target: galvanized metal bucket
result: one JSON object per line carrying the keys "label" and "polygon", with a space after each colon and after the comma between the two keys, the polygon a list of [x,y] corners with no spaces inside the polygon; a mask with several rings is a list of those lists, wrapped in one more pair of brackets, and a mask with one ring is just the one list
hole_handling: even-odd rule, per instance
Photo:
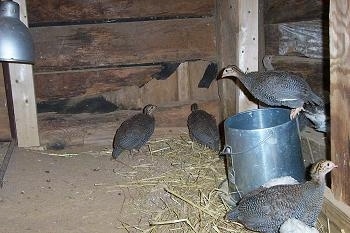
{"label": "galvanized metal bucket", "polygon": [[229,192],[239,194],[234,196],[239,199],[243,195],[259,187],[271,179],[286,176],[290,176],[300,182],[304,181],[305,175],[305,169],[302,157],[298,126],[296,120],[290,120],[290,110],[281,108],[267,108],[263,109],[259,109],[243,112],[228,118],[224,123],[226,148],[222,152],[227,155],[227,166],[229,185]]}

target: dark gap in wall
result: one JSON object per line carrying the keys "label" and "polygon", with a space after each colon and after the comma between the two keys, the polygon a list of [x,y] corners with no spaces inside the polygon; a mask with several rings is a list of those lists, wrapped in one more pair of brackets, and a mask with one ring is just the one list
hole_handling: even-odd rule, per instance
{"label": "dark gap in wall", "polygon": [[110,19],[89,20],[73,21],[67,21],[51,22],[31,23],[29,21],[29,27],[38,27],[57,26],[80,25],[87,24],[92,24],[113,23],[120,23],[131,22],[152,21],[168,20],[181,19],[186,19],[205,18],[209,18],[213,16],[197,16],[185,15],[183,16],[161,16],[153,17],[155,16],[146,17],[130,18]]}

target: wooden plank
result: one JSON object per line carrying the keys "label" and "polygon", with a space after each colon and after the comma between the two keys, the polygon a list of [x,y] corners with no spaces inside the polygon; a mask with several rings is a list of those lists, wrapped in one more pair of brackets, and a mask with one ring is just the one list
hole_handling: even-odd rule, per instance
{"label": "wooden plank", "polygon": [[10,141],[11,139],[11,131],[9,117],[7,106],[7,101],[5,85],[4,81],[4,77],[3,73],[2,64],[0,64],[0,111],[0,141]]}
{"label": "wooden plank", "polygon": [[311,20],[320,19],[328,19],[329,5],[329,0],[324,1],[318,0],[302,0],[284,1],[283,3],[279,0],[264,0],[264,19],[266,23],[271,24],[275,23],[294,22]]}
{"label": "wooden plank", "polygon": [[329,37],[327,28],[328,24],[319,20],[315,20],[313,21],[307,21],[292,23],[270,24],[265,25],[265,40],[266,54],[277,55],[296,55],[308,57],[313,58],[329,58],[329,50],[327,45],[329,41]]}
{"label": "wooden plank", "polygon": [[[238,65],[241,70],[245,72],[249,72],[258,71],[259,67],[259,62],[258,58],[259,52],[259,43],[258,39],[259,33],[258,29],[259,9],[259,1],[253,0],[238,0],[238,4],[239,30],[238,36],[237,47],[240,48],[236,51],[238,58]],[[246,90],[244,89],[243,84],[239,83],[240,89],[237,94],[238,94],[238,98],[237,107],[239,112],[258,108],[257,104],[251,101],[252,97],[250,95],[246,95],[242,90]]]}
{"label": "wooden plank", "polygon": [[330,88],[329,71],[329,59],[318,59],[314,58],[314,59],[310,58],[294,56],[275,56],[271,55],[268,56],[272,66],[276,70],[283,70],[298,73],[300,73],[310,85],[315,92],[320,95],[324,95],[325,91],[329,93]]}
{"label": "wooden plank", "polygon": [[102,94],[100,93],[118,90],[125,86],[142,86],[152,79],[151,75],[160,71],[162,66],[158,65],[155,65],[153,66],[145,66],[125,67],[105,69],[99,69],[83,70],[54,73],[39,73],[35,74],[35,87],[37,99],[39,101],[43,101],[67,98],[78,96]]}
{"label": "wooden plank", "polygon": [[45,27],[32,28],[31,31],[35,42],[36,56],[35,72],[59,71],[101,67],[107,67],[119,65],[162,62],[167,61],[179,61],[203,59],[206,60],[214,60],[216,52],[214,18],[201,18],[199,19],[182,19],[136,22],[115,23],[92,25]]}
{"label": "wooden plank", "polygon": [[[39,113],[40,136],[42,145],[49,145],[58,142],[67,145],[96,144],[111,145],[116,128],[120,125],[122,121],[135,114],[140,112],[141,109],[137,110],[120,110],[104,114],[75,114],[74,116],[65,114],[45,113]],[[170,130],[173,135],[179,135],[184,132],[187,132],[187,118],[190,113],[190,102],[168,102],[168,103],[158,107],[157,111],[154,113],[156,121],[156,131],[161,129],[163,127],[181,127],[181,131],[177,132]],[[204,109],[215,116],[217,119],[219,111],[218,99],[214,101],[199,101],[198,104],[200,108]]]}
{"label": "wooden plank", "polygon": [[[16,130],[18,143],[18,147],[28,147],[39,146],[39,138],[37,120],[36,103],[34,89],[33,74],[32,65],[23,64],[9,63],[9,74],[11,82],[12,96],[14,110]],[[18,0],[17,2],[20,6],[20,17],[21,21],[27,25],[26,2],[25,0]]]}
{"label": "wooden plank", "polygon": [[160,0],[134,1],[116,0],[106,0],[102,1],[96,0],[78,0],[70,1],[52,0],[48,1],[44,0],[27,0],[28,7],[29,23],[31,25],[42,24],[76,22],[80,23],[86,21],[90,22],[95,21],[107,20],[111,21],[115,19],[124,19],[129,20],[133,18],[140,19],[145,18],[166,17],[192,17],[213,16],[215,5],[215,0],[176,0],[178,1]]}
{"label": "wooden plank", "polygon": [[189,71],[188,66],[189,66],[188,62],[184,62],[180,64],[180,65],[177,69],[177,77],[178,83],[177,87],[178,91],[178,100],[181,101],[188,101],[190,98],[190,88],[189,75]]}
{"label": "wooden plank", "polygon": [[[237,24],[238,20],[237,9],[237,1],[223,0],[216,0],[217,9],[216,16],[217,29],[216,33],[217,37],[217,59],[219,70],[228,65],[235,64],[237,59],[236,52],[237,46],[236,48],[237,39],[236,35],[237,31]],[[229,116],[235,114],[237,111],[236,104],[236,96],[237,88],[235,84],[232,80],[226,79],[222,79],[218,81],[218,89],[220,100],[220,116],[219,120],[222,121]]]}
{"label": "wooden plank", "polygon": [[343,203],[335,199],[330,189],[326,187],[325,196],[325,197],[323,205],[322,212],[319,218],[326,230],[325,232],[339,233],[350,232],[350,207]]}
{"label": "wooden plank", "polygon": [[331,87],[330,91],[331,111],[331,158],[339,167],[332,174],[332,189],[336,198],[350,205],[350,67],[350,39],[350,32],[349,28],[350,22],[350,6],[348,1],[344,0],[340,0],[336,1],[332,0],[330,6],[330,58],[330,67]]}

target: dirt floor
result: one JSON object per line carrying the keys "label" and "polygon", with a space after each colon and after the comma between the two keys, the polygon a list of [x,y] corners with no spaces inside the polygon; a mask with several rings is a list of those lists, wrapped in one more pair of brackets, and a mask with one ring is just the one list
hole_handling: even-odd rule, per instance
{"label": "dirt floor", "polygon": [[[126,152],[121,155],[117,161],[111,159],[111,147],[92,145],[71,146],[61,150],[51,151],[47,150],[39,151],[16,148],[13,154],[5,176],[4,186],[0,193],[0,233],[31,232],[60,233],[69,232],[192,232],[191,227],[198,229],[212,229],[199,232],[218,232],[214,229],[227,227],[222,220],[226,210],[221,204],[210,204],[211,199],[217,199],[218,195],[208,191],[216,189],[218,184],[225,178],[224,162],[214,153],[209,154],[201,149],[194,153],[187,141],[183,140],[183,145],[174,146],[180,141],[167,141],[163,138],[154,140],[151,146],[154,152],[151,156],[146,146],[141,153],[135,153],[131,156]],[[165,191],[169,187],[189,199],[193,196],[200,196],[199,201],[194,200],[189,208],[186,202]],[[180,219],[181,223],[158,229],[158,225],[151,226],[150,222],[172,221]],[[197,218],[185,216],[189,213]],[[199,210],[204,206],[206,210]],[[165,153],[167,149],[169,154]]]}

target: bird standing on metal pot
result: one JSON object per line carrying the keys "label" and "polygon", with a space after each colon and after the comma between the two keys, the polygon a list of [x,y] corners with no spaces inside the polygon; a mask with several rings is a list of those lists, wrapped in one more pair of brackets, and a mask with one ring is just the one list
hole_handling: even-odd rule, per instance
{"label": "bird standing on metal pot", "polygon": [[157,106],[149,104],[145,106],[142,113],[137,114],[124,121],[117,130],[114,137],[113,144],[113,150],[112,155],[115,160],[120,154],[121,154],[123,150],[128,150],[130,151],[134,149],[138,150],[149,140],[152,135],[154,131],[155,125],[155,121],[153,113]]}
{"label": "bird standing on metal pot", "polygon": [[215,151],[219,151],[220,147],[220,139],[219,132],[215,117],[203,110],[199,109],[197,104],[193,103],[191,106],[191,112],[187,120],[187,124],[189,132],[190,138],[194,141],[198,142],[198,143],[206,146]]}
{"label": "bird standing on metal pot", "polygon": [[227,218],[230,220],[239,222],[245,225],[248,229],[265,233],[276,233],[284,222],[291,218],[294,218],[306,224],[307,226],[314,227],[322,207],[324,191],[326,184],[325,177],[333,168],[337,167],[333,162],[324,160],[322,160],[312,166],[310,173],[311,175],[311,180],[301,184],[287,185],[279,185],[252,191],[252,193],[248,193],[243,197],[235,208],[227,214]]}
{"label": "bird standing on metal pot", "polygon": [[296,74],[284,71],[273,71],[257,72],[243,73],[237,66],[229,66],[224,69],[220,78],[233,77],[237,77],[254,97],[268,105],[273,106],[286,106],[292,108],[291,115],[290,114],[291,119],[295,118],[297,115],[303,108],[304,103],[310,103],[320,105],[322,102],[321,98],[316,95],[311,89],[307,82],[300,76]]}

